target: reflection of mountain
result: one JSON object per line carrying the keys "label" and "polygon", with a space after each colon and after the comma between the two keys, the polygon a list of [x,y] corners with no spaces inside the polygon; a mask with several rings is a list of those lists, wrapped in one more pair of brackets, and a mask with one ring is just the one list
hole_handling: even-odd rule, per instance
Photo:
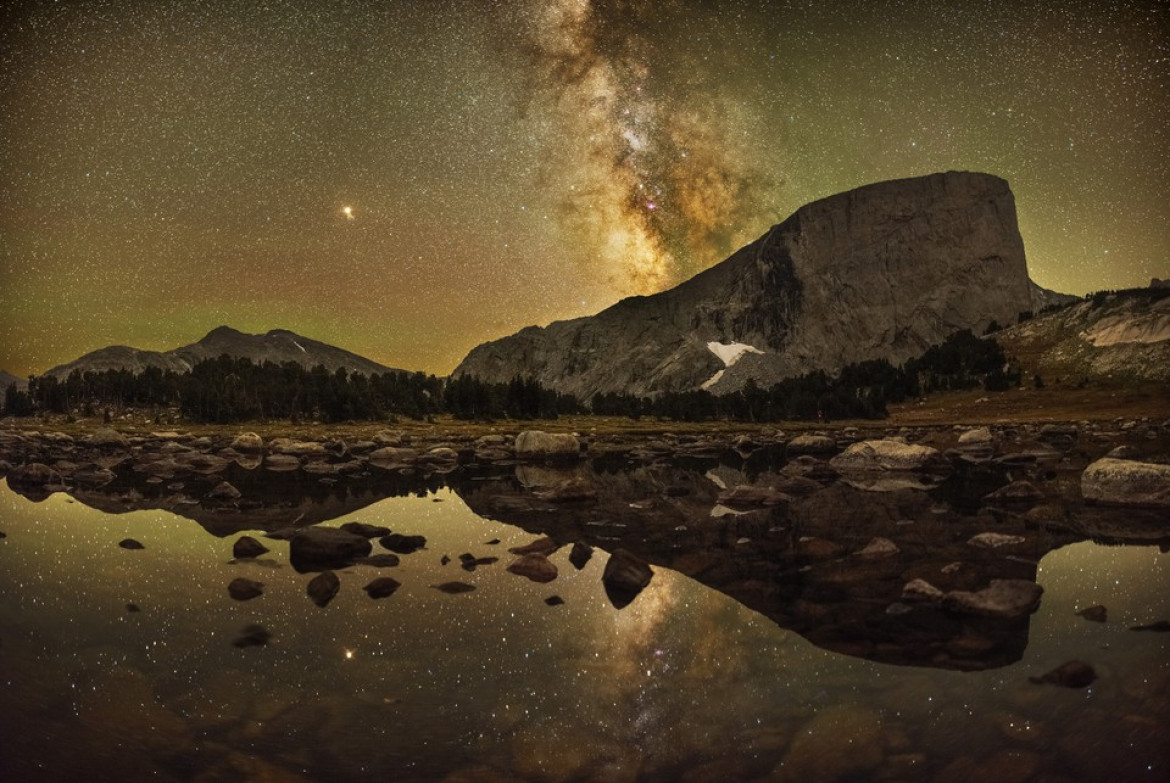
{"label": "reflection of mountain", "polygon": [[[627,548],[657,565],[674,569],[726,594],[824,648],[887,663],[962,669],[994,668],[1020,660],[1027,643],[1029,615],[1007,619],[956,615],[934,608],[901,604],[902,586],[920,577],[943,589],[979,590],[992,579],[1036,580],[1036,563],[1045,553],[1078,537],[1024,529],[1024,524],[961,516],[922,491],[864,492],[839,483],[771,508],[734,511],[717,505],[718,486],[700,473],[658,466],[621,473],[598,473],[584,467],[567,475],[521,468],[515,481],[478,482],[455,488],[474,512],[567,542],[581,541],[606,549]],[[541,499],[540,487],[571,479],[597,489],[596,501],[559,503]],[[1025,542],[1005,551],[975,548],[966,541],[993,526],[997,532],[1024,535]],[[900,550],[894,555],[857,555],[875,536],[892,540]],[[759,477],[762,484],[784,485],[786,478],[773,474]]]}

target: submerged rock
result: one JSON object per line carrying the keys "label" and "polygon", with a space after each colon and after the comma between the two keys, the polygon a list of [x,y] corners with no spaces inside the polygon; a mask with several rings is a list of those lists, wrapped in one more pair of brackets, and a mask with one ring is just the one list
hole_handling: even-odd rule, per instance
{"label": "submerged rock", "polygon": [[1157,464],[1110,458],[1103,458],[1089,465],[1082,474],[1081,481],[1082,496],[1087,500],[1109,504],[1163,507],[1170,507],[1170,465]]}
{"label": "submerged rock", "polygon": [[447,594],[457,594],[469,592],[475,590],[475,586],[470,584],[456,581],[451,581],[431,586],[435,589]]}
{"label": "submerged rock", "polygon": [[311,580],[307,587],[307,593],[316,605],[323,608],[332,600],[339,590],[341,581],[333,571],[323,571]]}
{"label": "submerged rock", "polygon": [[241,635],[233,641],[233,646],[241,648],[265,646],[271,639],[271,633],[261,626],[257,624],[253,624],[245,627]]}
{"label": "submerged rock", "polygon": [[1162,620],[1149,624],[1133,626],[1129,630],[1136,631],[1170,632],[1170,621],[1165,620]]}
{"label": "submerged rock", "polygon": [[774,770],[772,780],[787,782],[858,780],[870,779],[870,774],[880,766],[883,760],[885,743],[882,718],[870,708],[859,704],[834,706],[819,710],[811,720],[797,732],[782,763]]}
{"label": "submerged rock", "polygon": [[242,577],[238,577],[230,582],[227,589],[232,599],[239,601],[245,601],[259,596],[263,594],[263,583]]}
{"label": "submerged rock", "polygon": [[556,566],[543,554],[532,552],[522,556],[507,567],[508,572],[523,576],[537,583],[546,583],[556,579],[558,572]]}
{"label": "submerged rock", "polygon": [[624,549],[617,549],[611,555],[606,564],[602,578],[608,596],[615,608],[622,608],[630,603],[651,581],[654,572],[644,560]]}
{"label": "submerged rock", "polygon": [[248,559],[257,557],[271,551],[256,539],[250,536],[241,536],[235,543],[233,547],[233,556],[238,559]]}
{"label": "submerged rock", "polygon": [[390,596],[400,587],[400,583],[395,579],[388,577],[379,577],[371,581],[363,588],[372,599],[378,599]]}
{"label": "submerged rock", "polygon": [[1107,622],[1107,610],[1105,606],[1099,605],[1094,605],[1076,612],[1077,615],[1092,622],[1102,623]]}
{"label": "submerged rock", "polygon": [[1097,675],[1093,667],[1086,663],[1078,660],[1072,660],[1040,676],[1032,676],[1028,679],[1033,683],[1047,683],[1072,688],[1080,688],[1088,686],[1097,679]]}

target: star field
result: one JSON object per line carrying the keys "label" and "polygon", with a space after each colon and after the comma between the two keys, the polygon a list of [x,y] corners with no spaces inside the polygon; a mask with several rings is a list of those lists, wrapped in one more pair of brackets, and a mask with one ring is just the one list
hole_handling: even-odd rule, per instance
{"label": "star field", "polygon": [[624,296],[662,291],[718,261],[808,201],[871,182],[953,169],[988,171],[1012,183],[1032,277],[1046,287],[1073,293],[1141,285],[1170,274],[1170,144],[1170,15],[1154,0],[1119,2],[627,2],[623,0],[439,0],[432,2],[23,2],[0,10],[0,367],[23,376],[112,343],[161,350],[195,341],[220,323],[253,333],[284,327],[397,367],[447,374],[472,346],[533,323],[591,314]]}

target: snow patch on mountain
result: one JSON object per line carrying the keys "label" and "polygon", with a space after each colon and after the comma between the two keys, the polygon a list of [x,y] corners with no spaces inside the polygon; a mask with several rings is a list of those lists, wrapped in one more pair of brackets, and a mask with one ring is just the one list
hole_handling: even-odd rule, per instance
{"label": "snow patch on mountain", "polygon": [[707,343],[707,348],[724,363],[725,367],[717,372],[701,385],[700,389],[707,390],[719,381],[723,376],[726,369],[734,365],[744,354],[749,352],[763,355],[765,352],[748,344],[733,342],[725,344],[713,341]]}

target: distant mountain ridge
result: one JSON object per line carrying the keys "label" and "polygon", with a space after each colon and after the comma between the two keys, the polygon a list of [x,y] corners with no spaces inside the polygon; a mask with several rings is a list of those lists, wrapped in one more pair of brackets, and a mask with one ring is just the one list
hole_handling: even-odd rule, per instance
{"label": "distant mountain ridge", "polygon": [[835,372],[849,363],[881,358],[900,363],[964,328],[980,334],[990,323],[1013,324],[1021,312],[1037,310],[1062,298],[1029,280],[1012,191],[1004,179],[985,173],[949,172],[872,184],[806,204],[754,242],[674,288],[651,296],[628,298],[593,316],[532,327],[474,348],[452,374],[502,383],[516,375],[531,377],[546,387],[587,399],[598,393],[654,394],[704,388],[717,394],[735,391],[750,380],[766,387],[782,379],[817,370]]}
{"label": "distant mountain ridge", "polygon": [[6,371],[0,370],[0,391],[5,391],[10,385],[16,384],[20,389],[27,385],[27,379],[21,378]]}
{"label": "distant mountain ridge", "polygon": [[200,361],[225,355],[250,359],[253,363],[271,362],[279,364],[291,361],[308,368],[321,365],[332,372],[340,368],[367,375],[379,374],[395,370],[349,351],[282,329],[274,329],[264,334],[246,334],[225,325],[214,329],[197,342],[164,352],[143,350],[125,346],[111,346],[88,353],[71,362],[53,367],[42,375],[65,379],[73,370],[101,372],[112,369],[126,369],[136,374],[151,366],[180,373],[187,372]]}

